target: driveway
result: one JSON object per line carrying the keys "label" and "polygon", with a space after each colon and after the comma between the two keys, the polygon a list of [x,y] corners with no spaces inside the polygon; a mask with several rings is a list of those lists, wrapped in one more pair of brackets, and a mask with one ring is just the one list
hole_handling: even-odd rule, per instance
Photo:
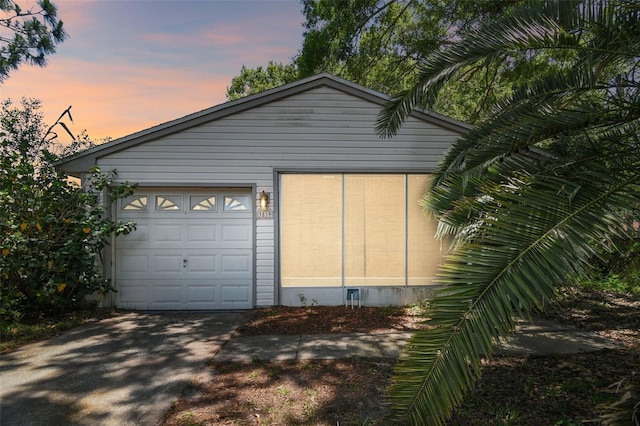
{"label": "driveway", "polygon": [[205,371],[202,367],[219,352],[222,346],[245,320],[245,314],[236,312],[222,313],[128,313],[72,329],[55,338],[24,346],[12,352],[0,355],[0,425],[155,425],[169,408],[172,401],[177,399],[186,385]]}

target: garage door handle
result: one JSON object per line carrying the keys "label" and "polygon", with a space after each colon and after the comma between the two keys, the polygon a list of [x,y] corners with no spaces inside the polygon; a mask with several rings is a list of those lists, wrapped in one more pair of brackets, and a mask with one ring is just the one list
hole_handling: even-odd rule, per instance
{"label": "garage door handle", "polygon": [[186,268],[187,266],[188,259],[187,261],[187,259],[183,259],[183,267]]}

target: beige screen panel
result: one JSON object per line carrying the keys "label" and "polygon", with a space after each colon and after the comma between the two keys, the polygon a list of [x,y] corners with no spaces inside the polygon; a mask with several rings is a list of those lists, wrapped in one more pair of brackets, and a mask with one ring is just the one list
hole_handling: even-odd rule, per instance
{"label": "beige screen panel", "polygon": [[345,231],[344,239],[345,243],[345,286],[405,285],[405,175],[345,175],[345,211],[344,215]]}
{"label": "beige screen panel", "polygon": [[286,174],[281,176],[281,283],[282,287],[305,287],[342,286],[342,175],[312,175]]}
{"label": "beige screen panel", "polygon": [[436,228],[436,219],[426,217],[423,207],[418,204],[423,197],[428,183],[429,175],[408,175],[408,198],[408,267],[408,285],[426,285],[433,284],[433,280],[436,275],[437,269],[442,260],[442,243],[435,238]]}

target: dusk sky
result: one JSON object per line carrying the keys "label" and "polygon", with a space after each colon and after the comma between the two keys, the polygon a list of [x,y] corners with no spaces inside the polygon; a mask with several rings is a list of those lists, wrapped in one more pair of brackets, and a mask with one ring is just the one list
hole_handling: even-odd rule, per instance
{"label": "dusk sky", "polygon": [[[85,128],[93,140],[108,137],[117,138],[225,102],[225,92],[233,77],[238,75],[242,66],[253,67],[267,64],[269,60],[286,63],[297,54],[301,46],[304,18],[299,0],[53,0],[69,36],[48,59],[45,68],[23,65],[0,85],[0,98],[18,101],[24,96],[42,100],[46,123],[50,124],[71,104],[74,121],[70,127],[75,135]],[[21,5],[34,3],[21,0]]]}

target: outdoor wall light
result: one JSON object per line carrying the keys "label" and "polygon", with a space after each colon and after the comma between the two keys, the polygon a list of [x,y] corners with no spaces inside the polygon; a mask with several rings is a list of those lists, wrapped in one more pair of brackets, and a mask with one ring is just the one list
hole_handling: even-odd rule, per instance
{"label": "outdoor wall light", "polygon": [[269,202],[269,198],[268,194],[264,191],[262,191],[262,192],[259,199],[260,203],[260,209],[264,212],[266,212],[268,209]]}

